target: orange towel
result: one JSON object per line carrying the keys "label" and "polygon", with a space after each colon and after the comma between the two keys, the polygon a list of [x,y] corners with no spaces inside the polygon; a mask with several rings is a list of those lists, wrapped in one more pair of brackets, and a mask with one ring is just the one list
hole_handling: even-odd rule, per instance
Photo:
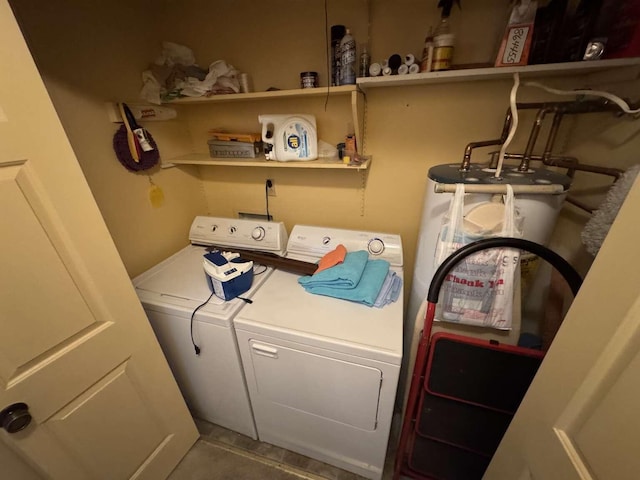
{"label": "orange towel", "polygon": [[339,264],[343,262],[345,258],[347,252],[345,247],[340,243],[335,249],[329,252],[322,257],[318,263],[318,267],[314,274],[316,274],[322,271]]}

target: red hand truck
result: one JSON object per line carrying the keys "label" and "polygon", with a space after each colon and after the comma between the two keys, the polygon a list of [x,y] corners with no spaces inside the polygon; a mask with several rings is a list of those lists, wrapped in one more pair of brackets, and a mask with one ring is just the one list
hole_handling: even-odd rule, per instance
{"label": "red hand truck", "polygon": [[482,250],[500,247],[516,248],[535,254],[548,262],[562,275],[575,296],[583,280],[569,263],[548,248],[528,240],[499,237],[477,241],[462,247],[446,259],[436,271],[429,287],[424,325],[416,357],[395,463],[394,480],[402,475],[410,478],[430,480],[480,480],[543,359],[543,351],[442,332],[431,335],[434,318],[440,290],[448,272],[467,256]]}

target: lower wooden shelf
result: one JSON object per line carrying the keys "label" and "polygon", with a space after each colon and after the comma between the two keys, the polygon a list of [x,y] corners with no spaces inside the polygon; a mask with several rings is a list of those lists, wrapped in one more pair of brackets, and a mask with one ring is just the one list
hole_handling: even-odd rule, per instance
{"label": "lower wooden shelf", "polygon": [[268,160],[263,156],[252,158],[212,158],[205,154],[194,153],[166,160],[164,166],[170,166],[167,164],[180,165],[195,165],[218,166],[243,167],[284,168],[300,168],[323,169],[354,170],[367,170],[372,160],[369,159],[360,164],[346,164],[338,159],[321,159],[309,161],[278,161]]}

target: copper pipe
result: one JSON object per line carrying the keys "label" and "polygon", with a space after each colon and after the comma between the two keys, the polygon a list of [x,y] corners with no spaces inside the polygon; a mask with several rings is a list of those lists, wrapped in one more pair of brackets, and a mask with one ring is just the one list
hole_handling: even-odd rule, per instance
{"label": "copper pipe", "polygon": [[518,171],[523,172],[527,172],[529,169],[529,165],[534,147],[536,142],[546,114],[554,110],[552,109],[554,108],[546,107],[539,110],[533,125],[522,160],[518,168]]}
{"label": "copper pipe", "polygon": [[[582,171],[606,175],[614,177],[617,180],[624,172],[623,170],[615,168],[581,164],[579,162],[575,157],[563,156],[549,156],[548,158],[538,155],[532,155],[529,160],[537,161],[541,161],[544,165],[562,168],[566,168],[575,171]],[[505,153],[505,159],[510,159],[523,160],[525,154]]]}
{"label": "copper pipe", "polygon": [[564,116],[564,112],[556,112],[554,115],[551,128],[548,136],[547,141],[543,155],[544,158],[550,157],[556,140],[558,131],[562,120]]}
{"label": "copper pipe", "polygon": [[497,145],[501,145],[505,142],[511,127],[512,117],[511,109],[507,109],[501,135],[499,139],[485,141],[473,142],[469,143],[466,147],[462,163],[460,167],[460,171],[469,171],[471,162],[471,154],[473,149],[476,148]]}
{"label": "copper pipe", "polygon": [[[538,116],[542,115],[542,119],[548,113],[555,112],[559,117],[554,117],[554,122],[557,122],[556,129],[552,129],[553,137],[547,141],[547,147],[551,148],[554,144],[556,135],[563,115],[612,111],[613,112],[619,112],[619,107],[615,104],[611,102],[600,100],[587,100],[583,101],[549,102],[516,103],[517,110],[535,109],[546,112],[543,114],[539,111]],[[499,139],[474,142],[469,143],[466,147],[460,169],[462,171],[469,171],[470,168],[472,149],[488,146],[501,145],[506,141],[512,120],[510,109],[507,109],[501,135]],[[540,128],[538,127],[535,138],[529,138],[529,158],[534,159],[531,156],[535,142]],[[520,170],[526,171],[527,168],[521,165]]]}

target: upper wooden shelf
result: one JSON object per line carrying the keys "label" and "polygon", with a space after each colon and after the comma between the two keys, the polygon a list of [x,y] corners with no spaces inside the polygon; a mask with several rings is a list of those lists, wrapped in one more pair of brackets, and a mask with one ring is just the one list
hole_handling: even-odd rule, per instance
{"label": "upper wooden shelf", "polygon": [[367,170],[372,160],[368,160],[359,165],[352,165],[346,164],[339,160],[325,159],[321,159],[309,161],[278,161],[266,160],[264,156],[253,158],[212,158],[205,154],[193,153],[179,157],[168,159],[167,162],[174,165],[197,165],[220,166],[243,167],[287,168],[326,169],[355,170]]}
{"label": "upper wooden shelf", "polygon": [[462,69],[401,75],[357,78],[357,86],[364,90],[377,87],[389,87],[473,81],[478,80],[489,80],[510,78],[514,73],[519,73],[522,78],[579,74],[585,74],[605,70],[636,66],[640,65],[640,57],[632,58],[573,62],[564,63],[546,64],[517,67],[497,67]]}
{"label": "upper wooden shelf", "polygon": [[357,85],[347,85],[335,87],[323,87],[287,90],[279,90],[259,92],[214,95],[207,97],[185,97],[168,102],[166,104],[193,104],[250,101],[269,99],[280,99],[290,97],[322,97],[328,94],[332,96],[337,95],[348,95],[357,90]]}

